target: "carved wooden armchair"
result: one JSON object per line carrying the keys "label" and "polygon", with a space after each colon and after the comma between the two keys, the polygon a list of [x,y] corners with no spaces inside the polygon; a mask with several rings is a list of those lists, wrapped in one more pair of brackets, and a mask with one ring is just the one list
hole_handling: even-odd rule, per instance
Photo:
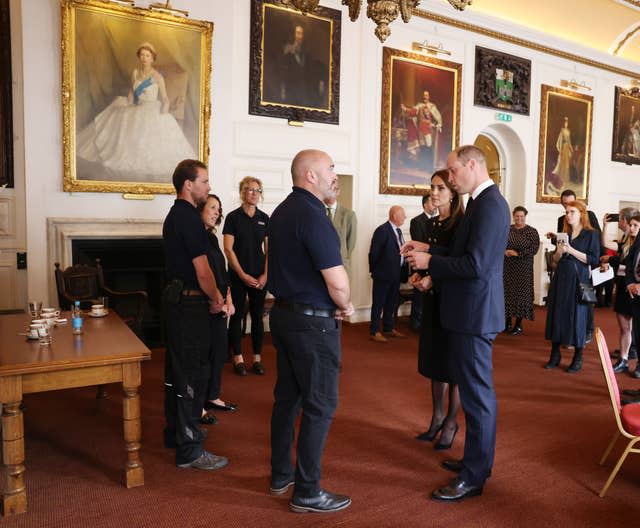
{"label": "carved wooden armchair", "polygon": [[100,262],[97,258],[95,267],[82,264],[76,264],[61,271],[59,262],[55,262],[55,276],[60,309],[68,310],[75,301],[80,301],[83,309],[88,308],[97,301],[98,296],[106,296],[109,300],[109,308],[113,309],[134,332],[139,336],[141,335],[141,324],[146,303],[148,297],[146,291],[115,291],[104,284],[103,272]]}

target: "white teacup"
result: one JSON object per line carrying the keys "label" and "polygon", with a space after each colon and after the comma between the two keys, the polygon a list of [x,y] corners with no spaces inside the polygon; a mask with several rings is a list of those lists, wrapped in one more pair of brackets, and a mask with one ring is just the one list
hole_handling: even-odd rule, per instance
{"label": "white teacup", "polygon": [[94,315],[104,315],[105,313],[105,308],[103,304],[93,304],[91,307],[91,313]]}
{"label": "white teacup", "polygon": [[29,325],[29,330],[28,337],[31,339],[38,339],[39,335],[39,330],[44,325],[40,324],[37,324],[33,323]]}
{"label": "white teacup", "polygon": [[59,313],[57,315],[54,311],[50,313],[43,313],[42,315],[42,319],[44,319],[47,325],[50,327],[54,326]]}
{"label": "white teacup", "polygon": [[60,316],[60,311],[59,309],[51,308],[42,308],[41,311],[41,316],[44,317],[50,314],[54,315],[56,318]]}

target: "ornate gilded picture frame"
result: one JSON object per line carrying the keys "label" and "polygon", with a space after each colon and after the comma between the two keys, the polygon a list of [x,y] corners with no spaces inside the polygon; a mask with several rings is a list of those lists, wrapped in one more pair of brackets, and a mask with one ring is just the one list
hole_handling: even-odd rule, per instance
{"label": "ornate gilded picture frame", "polygon": [[310,121],[331,124],[339,124],[341,11],[320,6],[312,14],[304,15],[283,0],[252,0],[251,7],[250,73],[249,88],[249,113],[255,115],[282,118],[292,121]]}
{"label": "ornate gilded picture frame", "polygon": [[62,79],[64,190],[78,192],[113,192],[134,194],[175,193],[171,180],[173,171],[178,162],[186,158],[197,158],[207,163],[209,146],[211,51],[213,26],[211,22],[194,20],[162,12],[94,0],[61,0],[62,18]]}
{"label": "ornate gilded picture frame", "polygon": [[629,165],[636,164],[640,164],[640,88],[625,89],[615,86],[615,93],[614,118],[612,145],[612,161],[621,162]]}
{"label": "ornate gilded picture frame", "polygon": [[577,198],[586,203],[588,198],[593,102],[593,97],[583,94],[542,84],[537,183],[537,202],[546,203],[560,203],[560,195],[563,190],[570,189],[574,191]]}
{"label": "ornate gilded picture frame", "polygon": [[11,57],[10,20],[9,0],[0,0],[0,187],[12,188],[14,184],[13,165],[13,157],[12,82]]}
{"label": "ornate gilded picture frame", "polygon": [[385,194],[422,195],[426,186],[430,185],[431,176],[435,170],[445,167],[447,155],[458,146],[460,131],[460,113],[462,65],[429,57],[424,55],[385,47],[383,51],[383,65],[380,152],[380,178],[379,193]]}
{"label": "ornate gilded picture frame", "polygon": [[531,61],[498,51],[476,46],[475,63],[474,105],[492,108],[525,115],[530,115],[530,93]]}

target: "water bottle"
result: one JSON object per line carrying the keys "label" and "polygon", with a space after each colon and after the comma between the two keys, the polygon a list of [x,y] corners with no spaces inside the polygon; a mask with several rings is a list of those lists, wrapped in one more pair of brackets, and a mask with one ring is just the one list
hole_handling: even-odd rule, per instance
{"label": "water bottle", "polygon": [[75,302],[72,308],[72,332],[75,336],[83,333],[83,321],[82,312],[80,308],[80,301],[75,301]]}

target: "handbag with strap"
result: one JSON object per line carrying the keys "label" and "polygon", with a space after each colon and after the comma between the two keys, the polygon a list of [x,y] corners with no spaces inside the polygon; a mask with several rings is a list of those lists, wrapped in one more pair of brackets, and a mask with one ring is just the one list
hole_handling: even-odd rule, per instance
{"label": "handbag with strap", "polygon": [[578,302],[582,304],[597,304],[597,296],[595,290],[593,286],[590,282],[580,282],[579,277],[578,270],[574,259],[573,263],[576,273],[578,284],[577,294],[578,298]]}

